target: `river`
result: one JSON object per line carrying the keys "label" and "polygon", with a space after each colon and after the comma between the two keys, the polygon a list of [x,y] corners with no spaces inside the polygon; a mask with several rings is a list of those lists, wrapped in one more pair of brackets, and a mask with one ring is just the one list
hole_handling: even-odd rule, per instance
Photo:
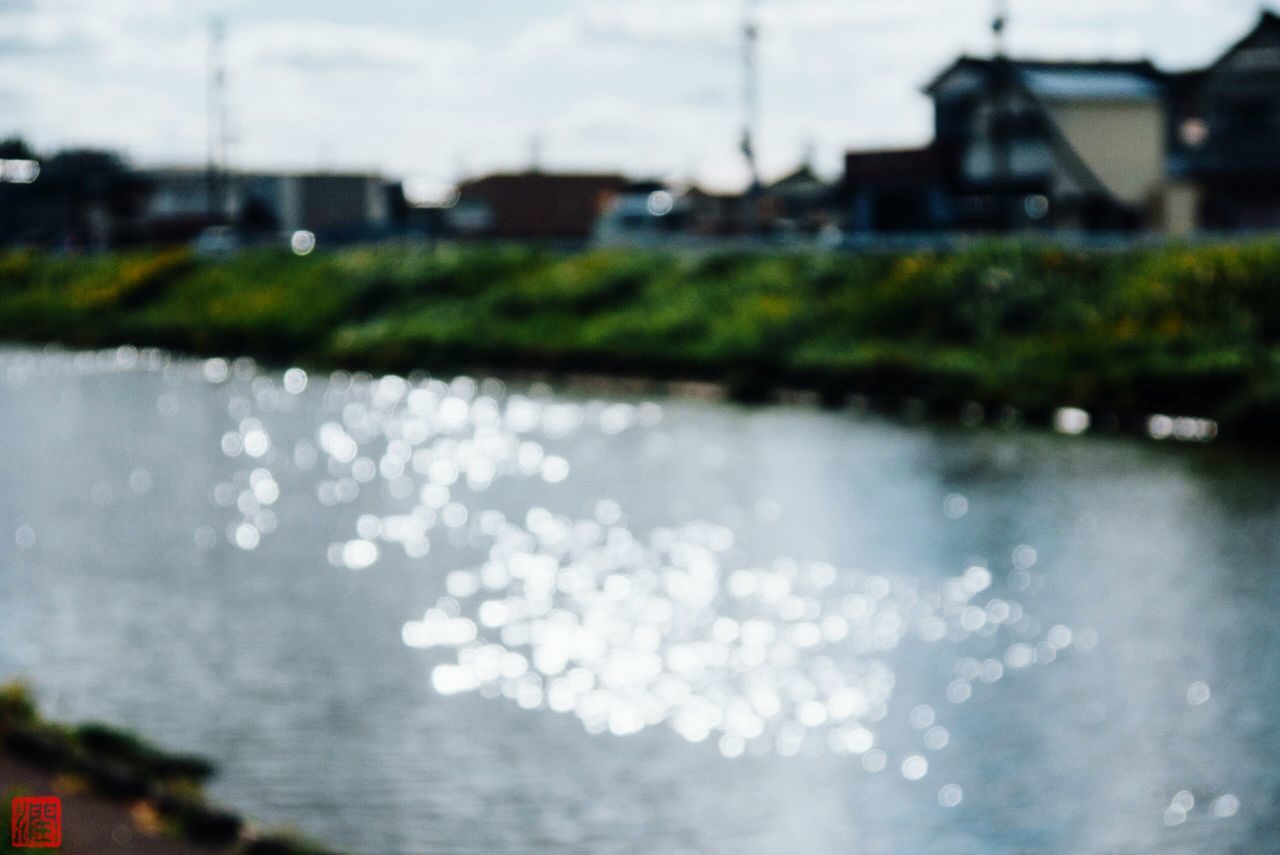
{"label": "river", "polygon": [[932,427],[799,407],[746,408],[708,400],[641,398],[473,378],[376,378],[261,369],[247,361],[187,360],[125,348],[96,354],[12,349],[0,352],[0,677],[29,680],[48,716],[123,724],[165,746],[216,760],[212,797],[270,825],[288,825],[352,853],[1001,853],[1280,852],[1280,574],[1280,470],[1273,461],[1224,448],[986,427]]}

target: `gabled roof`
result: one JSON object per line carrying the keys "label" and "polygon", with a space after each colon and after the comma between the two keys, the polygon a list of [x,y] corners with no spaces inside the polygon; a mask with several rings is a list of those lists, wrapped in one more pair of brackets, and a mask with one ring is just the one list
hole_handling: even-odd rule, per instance
{"label": "gabled roof", "polygon": [[[1020,84],[1040,97],[1075,100],[1145,100],[1159,97],[1164,87],[1183,87],[1191,85],[1255,42],[1269,37],[1280,41],[1280,13],[1266,8],[1252,29],[1220,54],[1219,58],[1205,68],[1165,73],[1146,60],[1126,61],[1052,61],[1013,59],[1008,60]],[[922,90],[935,98],[939,89],[956,75],[965,72],[976,74],[985,82],[995,64],[994,59],[962,56],[934,77]]]}
{"label": "gabled roof", "polygon": [[804,163],[796,169],[768,185],[766,189],[771,190],[783,190],[793,187],[800,187],[816,185],[828,186],[828,182],[817,175],[809,163]]}
{"label": "gabled roof", "polygon": [[696,183],[692,183],[685,191],[684,196],[690,199],[699,199],[725,201],[733,201],[742,198],[742,194],[728,191],[715,191],[707,189]]}
{"label": "gabled roof", "polygon": [[1258,21],[1251,30],[1228,48],[1212,63],[1200,73],[1205,73],[1217,68],[1238,52],[1249,47],[1251,43],[1268,35],[1280,36],[1280,15],[1268,9],[1263,11]]}
{"label": "gabled roof", "polygon": [[[1008,65],[1018,85],[1038,97],[1048,100],[1128,101],[1139,100],[1155,100],[1161,97],[1166,76],[1148,61],[1053,61],[1010,59]],[[968,73],[986,86],[996,66],[996,60],[970,57],[961,57],[931,81],[923,91],[936,98],[944,85],[958,75]]]}

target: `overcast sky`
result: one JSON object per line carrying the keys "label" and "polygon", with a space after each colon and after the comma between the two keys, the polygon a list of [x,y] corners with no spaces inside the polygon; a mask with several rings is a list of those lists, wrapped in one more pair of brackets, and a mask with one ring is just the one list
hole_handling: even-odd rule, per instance
{"label": "overcast sky", "polygon": [[[532,137],[539,137],[546,168],[610,169],[731,186],[745,177],[737,150],[741,89],[737,42],[744,0],[118,0],[0,0],[0,136],[22,134],[42,148],[93,144],[123,149],[138,164],[201,163],[205,156],[208,21],[215,13],[226,18],[233,164],[249,168],[356,168],[443,179],[529,164]],[[960,52],[988,53],[991,0],[761,0],[763,127],[758,147],[766,175],[784,172],[811,150],[820,169],[834,171],[845,148],[923,144],[931,134],[931,113],[919,87]],[[1148,56],[1171,69],[1204,63],[1248,30],[1265,4],[1257,0],[1012,0],[1011,48],[1016,54],[1080,58]]]}

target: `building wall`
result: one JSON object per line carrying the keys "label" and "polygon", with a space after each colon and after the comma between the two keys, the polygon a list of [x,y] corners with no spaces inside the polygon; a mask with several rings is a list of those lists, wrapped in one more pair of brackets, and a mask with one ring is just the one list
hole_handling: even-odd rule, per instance
{"label": "building wall", "polygon": [[[1041,183],[1056,193],[1073,193],[1079,191],[1069,171],[1063,168],[1045,132],[1039,104],[1023,93],[1009,97],[997,111],[995,102],[988,98],[975,101],[970,117],[970,127],[962,160],[962,178],[972,184],[981,185],[1000,180],[1014,181],[1020,184]],[[997,146],[992,129],[999,114],[1020,128],[1002,142],[1008,175],[1000,176],[997,169]]]}
{"label": "building wall", "polygon": [[144,211],[144,217],[151,219],[164,219],[186,217],[206,217],[211,213],[210,194],[212,188],[222,201],[220,207],[224,216],[234,216],[238,201],[238,179],[233,176],[220,176],[215,187],[211,187],[209,172],[202,168],[174,168],[143,171],[139,174],[150,184],[150,191]]}
{"label": "building wall", "polygon": [[1057,102],[1047,106],[1049,114],[1077,154],[1117,200],[1130,205],[1144,205],[1162,188],[1165,159],[1165,122],[1163,106],[1159,101],[1137,102],[1092,102]]}
{"label": "building wall", "polygon": [[381,190],[381,180],[372,177],[359,175],[304,175],[294,177],[300,202],[300,218],[297,225],[287,224],[285,228],[304,228],[318,232],[350,230],[387,225],[389,218],[385,197]]}
{"label": "building wall", "polygon": [[1166,234],[1172,237],[1186,237],[1195,232],[1200,226],[1199,218],[1200,196],[1199,188],[1195,184],[1188,182],[1173,182],[1166,189],[1163,200],[1163,228]]}
{"label": "building wall", "polygon": [[451,226],[467,236],[519,240],[582,240],[589,237],[599,215],[610,198],[626,188],[628,182],[623,176],[602,174],[565,174],[531,172],[527,173],[492,175],[464,183],[460,188],[460,203],[448,213]]}
{"label": "building wall", "polygon": [[[1022,181],[1041,179],[1051,181],[1057,186],[1065,177],[1061,175],[1052,150],[1044,140],[1017,140],[1007,143],[1005,155],[1007,159],[1008,179]],[[997,175],[995,145],[985,136],[976,136],[970,146],[966,149],[963,162],[963,172],[965,180],[978,184],[990,182],[1002,177]]]}
{"label": "building wall", "polygon": [[281,176],[274,181],[276,213],[280,229],[287,231],[295,231],[304,228],[304,217],[302,205],[302,184],[299,176]]}
{"label": "building wall", "polygon": [[[226,202],[226,216],[233,221],[239,219],[251,201],[265,210],[275,222],[273,227],[285,231],[307,229],[318,232],[353,236],[365,232],[375,232],[390,225],[391,214],[381,177],[371,175],[236,173],[222,177],[223,195]],[[154,220],[208,215],[208,182],[203,169],[153,171],[147,174],[153,187],[145,215]]]}

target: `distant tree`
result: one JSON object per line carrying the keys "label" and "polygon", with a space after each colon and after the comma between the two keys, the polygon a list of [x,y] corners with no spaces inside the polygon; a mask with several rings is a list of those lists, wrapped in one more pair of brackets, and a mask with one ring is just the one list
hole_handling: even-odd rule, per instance
{"label": "distant tree", "polygon": [[[0,246],[14,241],[26,226],[29,219],[28,207],[39,195],[39,190],[32,185],[17,185],[0,182]],[[0,140],[0,159],[38,159],[34,151],[23,138],[15,136]]]}
{"label": "distant tree", "polygon": [[269,205],[256,195],[250,195],[243,206],[237,221],[238,228],[249,234],[263,234],[273,232],[279,228],[279,220]]}
{"label": "distant tree", "polygon": [[41,180],[46,181],[46,186],[70,189],[78,192],[82,195],[104,191],[119,181],[128,174],[128,169],[122,157],[115,152],[89,149],[74,149],[59,152],[42,163]]}
{"label": "distant tree", "polygon": [[[0,217],[0,241],[22,240],[55,245],[102,245],[114,243],[129,231],[133,220],[146,202],[147,183],[132,172],[124,159],[115,152],[91,149],[72,149],[59,152],[41,161],[41,173],[32,185],[5,185],[2,201],[8,212]],[[20,139],[0,141],[0,152],[5,156],[32,156],[32,150]]]}
{"label": "distant tree", "polygon": [[36,153],[26,142],[23,138],[15,136],[0,140],[0,159],[19,159],[38,160]]}

